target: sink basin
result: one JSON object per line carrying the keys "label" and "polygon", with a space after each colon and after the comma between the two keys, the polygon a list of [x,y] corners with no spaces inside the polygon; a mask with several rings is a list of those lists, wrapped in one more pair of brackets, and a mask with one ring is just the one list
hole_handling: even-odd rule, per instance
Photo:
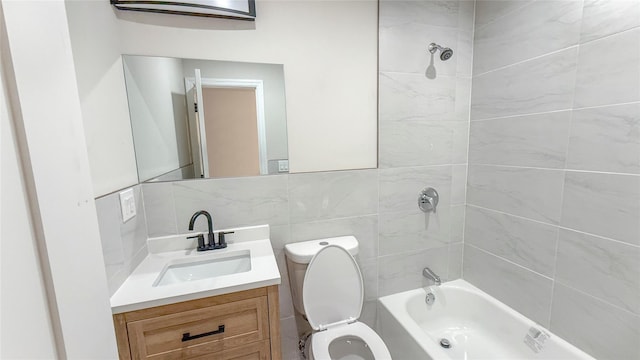
{"label": "sink basin", "polygon": [[182,259],[168,263],[160,273],[153,284],[154,287],[199,280],[240,273],[251,271],[251,256],[249,250],[240,250],[242,251],[227,252],[223,254],[208,256],[206,258],[192,259]]}

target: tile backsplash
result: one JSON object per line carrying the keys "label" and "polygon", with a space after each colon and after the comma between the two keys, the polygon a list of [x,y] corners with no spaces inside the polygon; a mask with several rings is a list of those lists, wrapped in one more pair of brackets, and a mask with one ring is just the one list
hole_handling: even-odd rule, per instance
{"label": "tile backsplash", "polygon": [[133,187],[137,215],[123,224],[119,196],[119,191],[96,199],[96,205],[104,259],[106,268],[109,290],[111,294],[115,292],[133,270],[148,254],[147,247],[147,223],[140,184]]}

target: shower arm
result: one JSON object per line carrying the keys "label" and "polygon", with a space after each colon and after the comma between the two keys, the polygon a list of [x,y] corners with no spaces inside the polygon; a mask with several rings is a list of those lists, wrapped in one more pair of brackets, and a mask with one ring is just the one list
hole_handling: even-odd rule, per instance
{"label": "shower arm", "polygon": [[439,50],[442,51],[444,48],[439,45],[435,43],[430,43],[428,47],[428,51],[432,54],[436,54],[434,53]]}

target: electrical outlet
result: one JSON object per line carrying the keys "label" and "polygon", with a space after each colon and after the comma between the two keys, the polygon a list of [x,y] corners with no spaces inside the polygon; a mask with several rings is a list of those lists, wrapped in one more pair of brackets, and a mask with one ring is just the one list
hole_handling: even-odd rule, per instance
{"label": "electrical outlet", "polygon": [[122,214],[122,219],[123,223],[127,221],[136,216],[136,206],[134,193],[133,189],[127,189],[129,190],[122,191],[119,195]]}
{"label": "electrical outlet", "polygon": [[289,167],[288,160],[278,160],[278,172],[287,172],[289,171]]}

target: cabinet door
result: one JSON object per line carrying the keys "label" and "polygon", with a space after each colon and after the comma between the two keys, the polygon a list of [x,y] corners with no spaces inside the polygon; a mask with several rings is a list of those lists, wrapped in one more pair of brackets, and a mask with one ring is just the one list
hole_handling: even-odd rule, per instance
{"label": "cabinet door", "polygon": [[[133,359],[145,359],[164,360],[206,358],[207,355],[217,353],[221,356],[228,350],[237,347],[268,339],[269,335],[269,327],[267,301],[266,296],[243,300],[199,309],[180,312],[137,321],[128,322],[127,326]],[[254,359],[241,354],[238,359]],[[233,359],[235,357],[210,357],[208,358]]]}

